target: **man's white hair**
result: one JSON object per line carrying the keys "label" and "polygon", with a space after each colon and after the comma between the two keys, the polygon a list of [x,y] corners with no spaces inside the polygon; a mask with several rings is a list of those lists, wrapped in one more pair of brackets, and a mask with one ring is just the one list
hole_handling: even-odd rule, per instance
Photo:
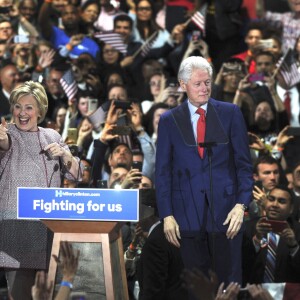
{"label": "man's white hair", "polygon": [[178,81],[182,80],[185,84],[188,82],[192,74],[193,70],[198,69],[206,70],[210,76],[211,78],[213,74],[213,72],[212,68],[210,64],[205,58],[198,56],[191,56],[182,61],[179,69],[178,76]]}

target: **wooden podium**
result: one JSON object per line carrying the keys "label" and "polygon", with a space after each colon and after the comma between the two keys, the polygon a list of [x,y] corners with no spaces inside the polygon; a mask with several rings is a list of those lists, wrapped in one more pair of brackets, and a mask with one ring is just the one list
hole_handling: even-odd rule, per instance
{"label": "wooden podium", "polygon": [[[85,243],[101,243],[102,248],[103,264],[106,299],[109,300],[117,300],[121,299],[128,300],[128,295],[126,275],[124,261],[122,239],[120,233],[121,223],[115,222],[85,221],[71,221],[49,220],[41,220],[54,234],[48,276],[49,280],[55,280],[57,269],[57,264],[52,256],[53,255],[59,256],[60,242],[63,241]],[[51,298],[52,300],[54,287],[51,293]]]}

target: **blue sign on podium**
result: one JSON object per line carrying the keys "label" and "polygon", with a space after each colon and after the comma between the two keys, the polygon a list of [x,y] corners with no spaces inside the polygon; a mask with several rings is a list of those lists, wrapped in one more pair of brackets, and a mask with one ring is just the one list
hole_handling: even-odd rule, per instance
{"label": "blue sign on podium", "polygon": [[138,221],[139,215],[139,195],[138,190],[130,189],[126,190],[106,189],[84,189],[78,188],[74,189],[64,188],[32,188],[18,187],[18,219],[39,219],[72,220],[110,221],[130,221],[134,222]]}

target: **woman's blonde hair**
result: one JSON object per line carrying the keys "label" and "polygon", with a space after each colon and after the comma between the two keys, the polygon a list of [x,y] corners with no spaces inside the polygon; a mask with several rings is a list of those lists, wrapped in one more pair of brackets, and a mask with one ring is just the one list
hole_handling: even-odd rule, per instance
{"label": "woman's blonde hair", "polygon": [[44,119],[46,115],[48,108],[48,99],[44,88],[40,83],[32,81],[28,81],[16,87],[12,92],[9,99],[11,108],[11,112],[12,111],[14,106],[22,96],[32,95],[36,100],[38,107],[40,116],[38,118],[38,124],[41,123]]}

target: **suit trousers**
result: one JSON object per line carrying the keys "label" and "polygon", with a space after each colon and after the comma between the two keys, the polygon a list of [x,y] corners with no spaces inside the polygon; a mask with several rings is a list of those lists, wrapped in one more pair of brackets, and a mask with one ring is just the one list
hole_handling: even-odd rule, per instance
{"label": "suit trousers", "polygon": [[234,239],[227,239],[225,232],[203,232],[205,233],[200,233],[194,237],[182,237],[180,241],[180,249],[185,268],[190,269],[197,268],[203,272],[204,274],[208,276],[208,271],[211,270],[215,271],[218,277],[219,283],[224,282],[226,287],[231,282],[242,283],[241,251],[242,243],[242,235],[241,231]]}

